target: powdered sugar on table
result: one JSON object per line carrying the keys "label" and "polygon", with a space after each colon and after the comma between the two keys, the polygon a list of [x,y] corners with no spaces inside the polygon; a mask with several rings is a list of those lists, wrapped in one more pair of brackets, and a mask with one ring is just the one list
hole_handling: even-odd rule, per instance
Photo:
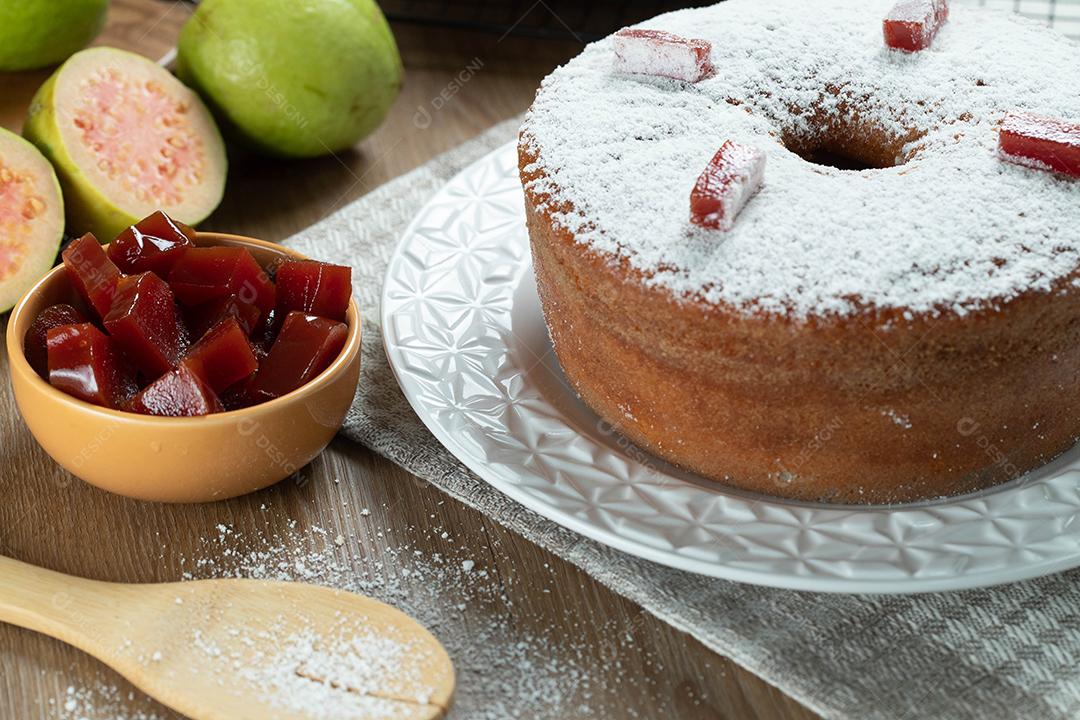
{"label": "powdered sugar on table", "polygon": [[[504,551],[498,544],[480,548],[479,559],[461,558],[461,552],[477,552],[476,538],[459,538],[454,530],[437,525],[391,529],[368,520],[375,515],[365,507],[343,544],[336,542],[338,532],[294,520],[274,520],[278,529],[259,534],[243,534],[224,524],[218,525],[182,563],[185,578],[238,577],[311,582],[365,594],[398,607],[430,629],[450,653],[457,671],[456,696],[448,717],[475,720],[504,720],[527,717],[605,717],[605,708],[581,704],[591,698],[620,694],[621,689],[601,684],[589,668],[597,661],[588,643],[569,637],[527,630],[526,609],[510,610],[505,586],[516,578],[495,573],[483,558]],[[345,643],[328,643],[326,637],[300,629],[236,627],[230,631],[242,642],[270,632],[279,650],[261,655],[256,662],[226,656],[222,649],[201,635],[189,639],[199,651],[219,660],[223,683],[235,676],[261,687],[282,711],[302,707],[328,720],[383,720],[400,712],[400,705],[364,693],[376,677],[402,667],[401,658],[414,650],[406,642],[366,636],[361,631]],[[74,686],[47,702],[56,720],[165,720],[174,717],[135,691],[117,688],[117,679],[104,679],[98,684]],[[603,662],[621,667],[623,654],[652,663],[649,651],[622,637],[615,642],[620,649]],[[437,537],[446,554],[425,552],[410,542],[386,542],[393,535],[410,535],[430,543]],[[378,557],[364,559],[355,555],[358,547],[369,547],[377,541],[383,549]],[[653,687],[655,679],[639,674],[628,675],[625,682]],[[542,576],[528,580],[545,593],[548,579]],[[279,506],[269,503],[260,509],[275,518]]]}
{"label": "powdered sugar on table", "polygon": [[[1080,93],[1076,93],[1080,46],[1038,24],[1004,13],[957,6],[931,48],[913,56],[888,50],[882,43],[881,21],[893,3],[889,0],[772,0],[730,0],[712,7],[663,15],[642,26],[711,41],[714,75],[694,84],[613,72],[611,39],[600,41],[546,79],[522,130],[529,149],[539,153],[541,176],[528,189],[548,198],[547,210],[586,247],[627,263],[652,284],[681,298],[800,318],[856,312],[865,307],[961,313],[1002,303],[1028,289],[1049,290],[1080,267],[1080,182],[1001,161],[996,151],[998,125],[1007,112],[1017,110],[1080,121]],[[816,126],[806,109],[814,106],[829,117],[844,110],[843,98],[857,98],[861,116],[892,136],[923,135],[902,148],[907,161],[890,168],[850,171],[814,164],[783,147],[784,134],[812,135]],[[724,237],[690,224],[686,197],[701,169],[725,139],[761,148],[768,155],[768,181]]]}

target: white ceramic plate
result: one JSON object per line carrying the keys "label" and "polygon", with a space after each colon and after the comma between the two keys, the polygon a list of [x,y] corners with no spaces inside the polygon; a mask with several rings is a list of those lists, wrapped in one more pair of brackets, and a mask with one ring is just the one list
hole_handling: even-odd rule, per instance
{"label": "white ceramic plate", "polygon": [[1075,449],[1045,468],[992,491],[946,500],[890,507],[828,506],[767,498],[721,487],[663,463],[615,433],[578,400],[563,377],[550,343],[535,290],[514,146],[510,144],[484,157],[449,182],[414,219],[391,260],[383,292],[382,313],[386,353],[407,398],[432,433],[476,474],[520,503],[562,525],[628,553],[688,571],[745,582],[813,591],[901,593],[976,587],[1034,577],[1080,565],[1080,451]]}

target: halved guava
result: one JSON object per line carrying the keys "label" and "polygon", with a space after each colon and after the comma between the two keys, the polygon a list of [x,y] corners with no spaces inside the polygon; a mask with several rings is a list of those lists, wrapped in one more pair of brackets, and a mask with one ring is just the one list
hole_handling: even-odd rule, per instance
{"label": "halved guava", "polygon": [[36,93],[22,134],[49,158],[57,170],[67,207],[67,232],[75,237],[91,231],[101,242],[109,242],[124,229],[159,209],[189,226],[199,223],[217,207],[223,195],[227,165],[223,141],[215,122],[198,96],[156,63],[127,51],[98,47],[76,53],[59,68]]}
{"label": "halved guava", "polygon": [[0,128],[0,313],[10,310],[28,288],[52,267],[62,238],[64,223],[64,210],[60,187],[52,167],[35,147],[17,135]]}

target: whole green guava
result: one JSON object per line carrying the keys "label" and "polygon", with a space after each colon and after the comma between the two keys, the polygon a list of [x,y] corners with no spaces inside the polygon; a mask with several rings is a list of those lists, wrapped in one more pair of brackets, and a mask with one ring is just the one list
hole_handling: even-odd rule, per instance
{"label": "whole green guava", "polygon": [[0,71],[14,71],[34,69],[58,64],[93,40],[103,27],[109,0],[0,0]]}
{"label": "whole green guava", "polygon": [[263,152],[292,157],[322,156],[351,146],[379,126],[400,89],[403,71],[394,36],[377,5],[371,0],[203,0],[180,34],[177,70],[182,80],[199,91],[226,128]]}

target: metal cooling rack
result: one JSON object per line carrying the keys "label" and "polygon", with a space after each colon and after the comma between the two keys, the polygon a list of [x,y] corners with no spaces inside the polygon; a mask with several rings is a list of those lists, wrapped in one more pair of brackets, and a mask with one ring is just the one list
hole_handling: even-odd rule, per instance
{"label": "metal cooling rack", "polygon": [[650,0],[382,0],[381,7],[390,21],[419,23],[436,26],[447,26],[494,32],[499,34],[576,40],[586,42],[601,38],[622,27],[642,21],[660,13],[701,4],[675,1]]}
{"label": "metal cooling rack", "polygon": [[[622,27],[670,10],[701,5],[703,2],[678,2],[651,0],[487,0],[381,0],[383,11],[392,21],[489,31],[498,33],[591,41],[607,35]],[[974,4],[1013,11],[1051,26],[1080,40],[1080,0],[953,0],[962,3]]]}
{"label": "metal cooling rack", "polygon": [[[657,0],[381,0],[380,6],[391,21],[494,32],[499,34],[572,39],[584,42],[601,38],[620,28],[671,10],[697,6],[704,3]],[[1013,11],[1046,24],[1072,37],[1080,39],[1080,0],[953,0],[958,2]],[[180,0],[196,5],[199,0]]]}
{"label": "metal cooling rack", "polygon": [[1080,39],[1080,0],[966,0],[966,2],[988,7],[1012,11],[1032,19],[1043,22],[1071,37]]}

